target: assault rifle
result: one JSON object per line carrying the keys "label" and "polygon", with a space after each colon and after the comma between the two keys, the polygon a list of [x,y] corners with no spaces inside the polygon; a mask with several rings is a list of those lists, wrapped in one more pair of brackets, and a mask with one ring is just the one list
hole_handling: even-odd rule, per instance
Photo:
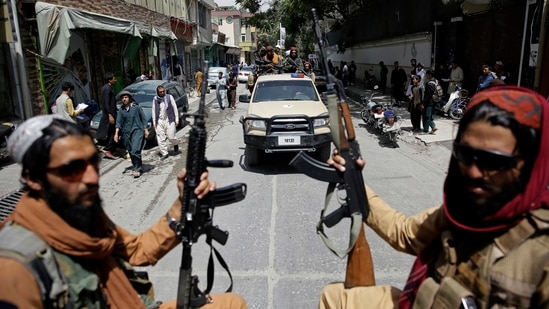
{"label": "assault rifle", "polygon": [[[328,104],[332,137],[333,142],[339,153],[345,160],[345,172],[340,172],[325,163],[319,162],[301,151],[289,164],[309,176],[322,181],[329,182],[325,208],[321,213],[321,219],[317,226],[317,231],[330,250],[340,257],[348,256],[345,284],[346,289],[358,286],[370,286],[375,284],[373,265],[370,249],[365,237],[363,219],[368,218],[369,208],[361,169],[356,162],[361,156],[359,146],[355,134],[348,105],[345,99],[344,85],[329,72],[323,39],[316,10],[312,9],[315,30],[318,41],[322,71],[327,78],[327,90],[325,94]],[[330,228],[346,217],[350,217],[352,221],[350,242],[347,250],[343,251],[337,250],[324,233],[324,225]],[[328,215],[324,214],[330,198],[335,189],[344,190],[346,194],[344,203],[337,209]]]}
{"label": "assault rifle", "polygon": [[[203,199],[199,200],[194,192],[200,181],[200,177],[207,167],[233,167],[233,162],[229,160],[207,160],[205,156],[207,133],[205,127],[205,98],[207,86],[207,81],[204,77],[199,106],[197,114],[187,114],[195,119],[189,134],[186,168],[187,172],[184,182],[184,189],[181,197],[182,211],[180,221],[171,220],[170,225],[182,242],[183,251],[178,283],[177,304],[178,309],[198,308],[207,303],[210,290],[213,284],[213,264],[209,264],[208,268],[212,267],[212,273],[208,272],[208,287],[203,293],[198,287],[198,277],[192,275],[192,263],[191,248],[201,235],[206,235],[206,241],[214,250],[223,267],[227,270],[231,279],[231,284],[227,292],[232,290],[232,277],[225,263],[213,246],[211,241],[214,240],[223,245],[227,242],[228,232],[222,230],[212,224],[213,208],[240,201],[245,198],[247,185],[243,183],[238,183],[217,189],[209,194]],[[209,66],[208,61],[204,61],[204,72],[208,72]],[[211,257],[209,263],[214,263]]]}

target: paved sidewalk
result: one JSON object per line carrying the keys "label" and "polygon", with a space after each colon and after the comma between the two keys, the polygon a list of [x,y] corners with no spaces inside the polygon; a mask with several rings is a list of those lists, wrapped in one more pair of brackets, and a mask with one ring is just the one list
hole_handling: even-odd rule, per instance
{"label": "paved sidewalk", "polygon": [[[453,140],[457,132],[458,125],[457,121],[446,117],[436,116],[434,117],[434,121],[438,130],[433,134],[412,132],[412,125],[410,119],[410,114],[407,110],[406,103],[401,106],[396,105],[392,108],[401,116],[403,121],[401,127],[403,131],[400,138],[406,142],[416,143],[417,141],[425,143],[427,145],[433,143]],[[369,98],[373,91],[357,86],[348,86],[346,89],[347,96],[353,101],[361,105],[363,97]],[[380,93],[373,96],[371,100],[387,105],[391,105],[391,98],[390,94],[382,94]]]}
{"label": "paved sidewalk", "polygon": [[[12,194],[23,187],[20,182],[21,173],[21,169],[20,165],[13,162],[12,160],[0,166],[0,202],[6,197]],[[103,174],[107,172],[119,164],[125,161],[124,159],[120,158],[121,159],[112,160],[104,158],[100,164],[100,173]],[[189,98],[189,113],[197,112],[200,97]],[[215,95],[207,95],[206,100],[206,106],[212,104],[216,100]],[[183,134],[190,128],[189,124],[178,132],[178,135]],[[144,151],[156,151],[155,147]]]}

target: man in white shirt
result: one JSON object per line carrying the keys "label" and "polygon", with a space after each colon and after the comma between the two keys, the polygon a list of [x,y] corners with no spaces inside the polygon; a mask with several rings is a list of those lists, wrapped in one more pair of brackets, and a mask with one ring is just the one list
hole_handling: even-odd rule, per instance
{"label": "man in white shirt", "polygon": [[166,93],[165,89],[161,84],[157,88],[157,95],[153,98],[152,107],[152,119],[156,134],[157,141],[161,156],[162,161],[168,158],[168,148],[170,144],[174,144],[174,152],[177,153],[179,140],[175,137],[176,128],[179,124],[179,118],[177,106],[172,95]]}
{"label": "man in white shirt", "polygon": [[464,77],[463,71],[461,67],[460,68],[456,62],[457,61],[452,61],[451,65],[451,69],[449,85],[448,88],[447,93],[450,94],[455,91],[456,86],[460,88]]}
{"label": "man in white shirt", "polygon": [[215,82],[216,86],[216,97],[220,108],[223,110],[228,106],[227,93],[226,84],[228,83],[223,75],[223,71],[218,73],[218,78]]}

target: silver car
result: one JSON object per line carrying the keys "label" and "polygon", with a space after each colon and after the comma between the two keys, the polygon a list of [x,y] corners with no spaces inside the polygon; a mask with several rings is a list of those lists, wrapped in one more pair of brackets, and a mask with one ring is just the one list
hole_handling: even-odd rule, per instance
{"label": "silver car", "polygon": [[208,87],[213,88],[217,87],[216,86],[215,82],[219,77],[219,72],[223,72],[223,78],[228,79],[229,77],[229,69],[226,67],[210,67],[208,73],[207,77]]}

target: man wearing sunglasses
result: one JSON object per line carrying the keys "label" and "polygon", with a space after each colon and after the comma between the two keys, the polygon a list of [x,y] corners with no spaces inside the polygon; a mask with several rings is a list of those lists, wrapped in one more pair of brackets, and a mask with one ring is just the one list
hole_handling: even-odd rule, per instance
{"label": "man wearing sunglasses", "polygon": [[[444,188],[443,204],[408,218],[389,205],[367,187],[370,211],[365,223],[397,250],[417,256],[407,281],[402,290],[386,285],[345,289],[342,284],[329,284],[322,291],[319,308],[549,308],[549,102],[539,94],[524,88],[504,86],[477,93],[471,100],[460,124],[454,144]],[[329,163],[342,171],[345,161],[335,153]],[[363,166],[364,162],[361,158],[356,164]]]}
{"label": "man wearing sunglasses", "polygon": [[[151,292],[151,283],[144,279],[137,278],[130,265],[141,266],[152,265],[180,243],[174,232],[169,226],[169,221],[178,220],[182,206],[177,198],[165,216],[143,233],[134,235],[110,220],[102,207],[99,192],[99,163],[101,156],[91,136],[75,123],[63,119],[58,115],[43,115],[31,118],[20,125],[11,136],[8,143],[11,158],[22,166],[22,180],[25,192],[11,214],[0,225],[0,308],[175,308],[175,301],[156,305]],[[247,308],[244,300],[235,294],[212,295],[213,302],[207,304],[202,308]],[[202,198],[217,186],[204,173],[195,191],[198,198]],[[185,171],[181,171],[177,178],[180,196],[184,185]]]}

